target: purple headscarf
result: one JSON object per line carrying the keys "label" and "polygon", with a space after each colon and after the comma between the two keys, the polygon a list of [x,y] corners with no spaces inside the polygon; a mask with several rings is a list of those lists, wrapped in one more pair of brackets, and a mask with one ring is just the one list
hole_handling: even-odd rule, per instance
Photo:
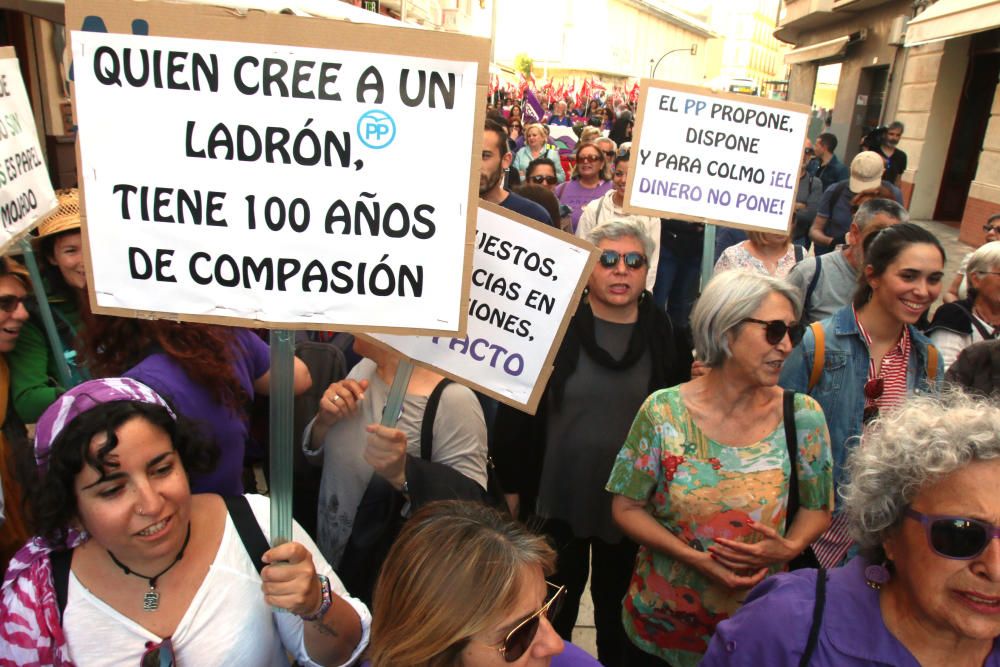
{"label": "purple headscarf", "polygon": [[[15,554],[7,570],[0,593],[0,666],[72,665],[61,624],[53,585],[49,553],[58,549],[73,549],[89,539],[87,533],[70,528],[63,542],[55,545],[37,535]],[[146,385],[128,378],[104,378],[83,383],[65,392],[45,411],[37,423],[34,450],[36,462],[42,471],[46,471],[48,456],[53,443],[72,420],[99,405],[119,401],[134,401],[163,406],[174,420],[176,415],[162,398]]]}

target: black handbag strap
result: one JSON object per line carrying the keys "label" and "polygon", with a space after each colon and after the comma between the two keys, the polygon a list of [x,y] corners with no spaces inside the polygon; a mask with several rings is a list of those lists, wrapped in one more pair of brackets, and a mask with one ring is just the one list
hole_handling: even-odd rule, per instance
{"label": "black handbag strap", "polygon": [[807,667],[816,648],[821,627],[825,604],[827,570],[821,567],[816,572],[816,583],[814,607],[812,621],[805,649],[801,659],[799,663],[799,667]]}
{"label": "black handbag strap", "polygon": [[259,574],[265,565],[262,559],[264,553],[269,550],[270,546],[260,526],[255,517],[245,496],[223,496],[224,501],[246,551]]}
{"label": "black handbag strap", "polygon": [[793,521],[799,507],[797,452],[797,435],[794,410],[794,392],[786,389],[783,394],[783,418],[786,444],[790,466],[789,489],[788,495],[785,527],[787,532]]}
{"label": "black handbag strap", "polygon": [[437,385],[428,397],[422,420],[420,440],[421,458],[427,461],[431,461],[433,446],[433,425],[443,391],[453,381],[447,378],[443,378]]}
{"label": "black handbag strap", "polygon": [[73,550],[63,550],[50,552],[49,557],[52,569],[53,583],[60,619],[61,622],[68,598],[68,582],[71,565]]}

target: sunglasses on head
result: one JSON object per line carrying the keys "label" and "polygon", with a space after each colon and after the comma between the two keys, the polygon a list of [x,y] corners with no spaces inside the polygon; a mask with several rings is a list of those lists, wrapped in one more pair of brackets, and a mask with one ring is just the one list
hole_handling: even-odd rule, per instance
{"label": "sunglasses on head", "polygon": [[646,257],[642,253],[634,251],[623,254],[613,250],[603,250],[599,258],[601,266],[608,269],[617,268],[620,259],[624,258],[626,267],[630,269],[638,269],[645,265],[646,261]]}
{"label": "sunglasses on head", "polygon": [[0,310],[9,313],[14,312],[20,304],[25,304],[29,301],[30,297],[26,296],[4,295],[0,297]]}
{"label": "sunglasses on head", "polygon": [[558,182],[558,178],[554,176],[533,175],[529,177],[530,181],[536,184],[546,183],[550,185],[554,184]]}
{"label": "sunglasses on head", "polygon": [[771,345],[777,345],[788,335],[793,346],[798,344],[802,337],[803,333],[803,327],[798,323],[788,324],[782,320],[774,320],[768,321],[752,318],[746,318],[742,322],[750,322],[764,325],[765,335],[765,340]]}
{"label": "sunglasses on head", "polygon": [[559,612],[565,592],[565,587],[559,586],[546,582],[548,587],[555,591],[546,603],[539,609],[518,624],[514,629],[510,631],[497,649],[507,663],[516,662],[530,648],[537,633],[543,613],[551,623]]}
{"label": "sunglasses on head", "polygon": [[927,515],[908,507],[904,512],[905,516],[923,524],[929,547],[937,554],[945,558],[956,560],[971,560],[982,554],[994,538],[1000,537],[1000,527],[981,520],[964,517],[941,515]]}
{"label": "sunglasses on head", "polygon": [[151,642],[146,642],[146,650],[141,659],[140,667],[175,667],[176,663],[172,645],[171,638],[168,637],[158,644]]}

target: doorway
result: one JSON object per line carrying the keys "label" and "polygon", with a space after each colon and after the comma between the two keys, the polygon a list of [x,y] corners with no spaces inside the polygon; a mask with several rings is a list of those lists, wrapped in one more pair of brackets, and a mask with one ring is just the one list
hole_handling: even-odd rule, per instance
{"label": "doorway", "polygon": [[889,66],[882,66],[862,68],[860,77],[848,145],[845,148],[845,157],[847,161],[851,160],[860,149],[859,145],[862,138],[881,123],[882,112],[885,101],[889,74]]}
{"label": "doorway", "polygon": [[994,51],[987,53],[974,53],[970,60],[961,96],[943,173],[934,215],[936,221],[961,221],[971,183],[976,174],[979,158],[991,112],[1000,69],[1000,53]]}

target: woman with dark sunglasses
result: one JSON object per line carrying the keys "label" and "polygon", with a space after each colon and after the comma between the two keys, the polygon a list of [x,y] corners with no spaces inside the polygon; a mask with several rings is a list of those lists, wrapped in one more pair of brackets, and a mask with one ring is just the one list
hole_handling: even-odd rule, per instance
{"label": "woman with dark sunglasses", "polygon": [[547,583],[545,578],[554,568],[556,555],[544,539],[483,504],[463,501],[442,501],[425,505],[410,518],[387,556],[375,590],[372,635],[365,667],[499,667],[507,664],[522,667],[599,667],[599,663],[576,646],[563,642],[551,624],[565,590]]}
{"label": "woman with dark sunglasses", "polygon": [[562,203],[570,207],[571,211],[572,227],[575,232],[584,207],[590,202],[602,196],[613,187],[611,182],[602,179],[605,162],[605,155],[596,144],[582,139],[576,146],[571,180],[561,184],[557,189],[556,193]]}
{"label": "woman with dark sunglasses", "polygon": [[[626,214],[623,209],[626,183],[630,166],[630,156],[628,152],[617,154],[611,151],[613,162],[613,171],[611,175],[612,189],[603,195],[586,205],[580,217],[575,233],[579,238],[586,239],[589,233],[598,226],[609,221],[625,219],[631,220],[643,226],[654,245],[652,252],[649,256],[649,269],[647,274],[646,289],[652,293],[656,279],[659,255],[659,245],[661,234],[660,218],[635,214]],[[597,146],[602,144],[598,139]]]}
{"label": "woman with dark sunglasses", "polygon": [[1000,494],[1000,407],[956,393],[940,399],[928,397],[910,398],[903,407],[874,421],[848,459],[849,481],[842,490],[848,529],[862,550],[844,567],[828,571],[803,570],[769,579],[752,591],[744,606],[733,618],[720,624],[702,667],[760,666],[858,667],[872,665],[1000,665],[1000,563]]}
{"label": "woman with dark sunglasses", "polygon": [[612,515],[625,534],[640,544],[622,618],[630,641],[627,666],[666,665],[694,667],[702,657],[717,623],[737,610],[747,590],[797,557],[828,525],[833,500],[829,440],[823,416],[816,402],[804,394],[786,395],[777,384],[782,365],[793,347],[801,307],[799,291],[780,280],[758,274],[730,271],[716,276],[706,287],[692,314],[695,350],[708,372],[686,383],[653,393],[641,406],[615,462],[606,489],[613,494]]}
{"label": "woman with dark sunglasses", "polygon": [[[913,394],[939,391],[944,371],[940,353],[915,326],[941,292],[945,253],[936,236],[914,223],[902,223],[885,228],[865,238],[863,245],[865,257],[853,303],[808,328],[801,345],[792,352],[781,374],[782,387],[811,395],[822,407],[829,427],[833,454],[835,489],[845,483],[845,464],[850,449],[866,423],[882,410],[897,407]],[[852,543],[846,529],[846,517],[840,512],[841,502],[839,494],[832,526],[812,548],[820,564],[828,568],[845,562]]]}
{"label": "woman with dark sunglasses", "polygon": [[0,601],[0,665],[170,665],[284,667],[292,655],[300,665],[345,665],[354,660],[364,647],[370,618],[367,608],[349,595],[314,543],[296,523],[292,528],[292,540],[269,548],[270,502],[257,495],[229,497],[191,493],[187,474],[211,469],[219,453],[212,443],[201,440],[198,431],[149,387],[127,377],[86,381],[63,394],[38,420],[33,451],[26,452],[22,478],[32,522],[38,533],[14,557],[4,579]]}

